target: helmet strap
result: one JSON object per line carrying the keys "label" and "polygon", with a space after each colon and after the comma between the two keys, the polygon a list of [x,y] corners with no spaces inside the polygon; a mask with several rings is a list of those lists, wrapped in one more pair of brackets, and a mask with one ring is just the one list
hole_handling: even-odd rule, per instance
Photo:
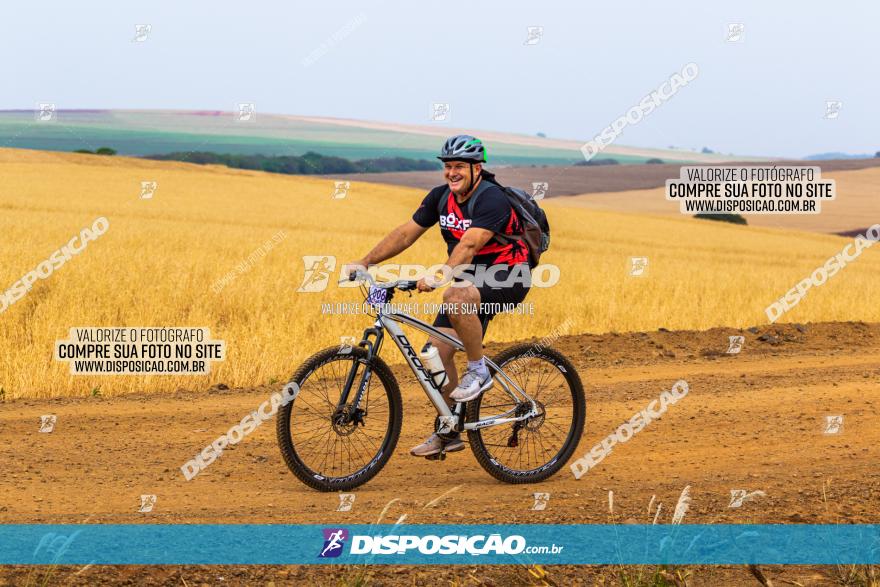
{"label": "helmet strap", "polygon": [[472,194],[475,188],[476,181],[474,175],[474,164],[471,162],[469,162],[470,172],[470,183],[467,193],[468,195]]}
{"label": "helmet strap", "polygon": [[472,194],[474,190],[476,182],[479,178],[475,178],[474,169],[474,163],[469,161],[468,162],[470,170],[470,179],[468,187],[464,194],[466,196]]}

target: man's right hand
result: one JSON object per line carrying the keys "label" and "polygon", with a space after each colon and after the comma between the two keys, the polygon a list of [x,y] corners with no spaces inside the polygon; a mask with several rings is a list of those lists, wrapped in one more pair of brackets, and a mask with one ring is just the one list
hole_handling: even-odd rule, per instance
{"label": "man's right hand", "polygon": [[428,277],[424,277],[418,280],[416,290],[423,293],[434,291],[435,286],[432,279],[430,281]]}
{"label": "man's right hand", "polygon": [[342,275],[350,279],[352,273],[359,270],[363,272],[367,272],[367,265],[362,258],[361,260],[354,261],[347,263],[343,266]]}

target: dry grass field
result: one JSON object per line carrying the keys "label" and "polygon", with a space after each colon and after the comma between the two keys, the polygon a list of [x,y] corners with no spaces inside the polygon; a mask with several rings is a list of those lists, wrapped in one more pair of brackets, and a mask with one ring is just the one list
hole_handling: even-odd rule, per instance
{"label": "dry grass field", "polygon": [[[338,342],[341,335],[358,335],[370,322],[363,316],[321,315],[321,303],[360,300],[358,291],[336,288],[341,263],[362,256],[386,231],[407,219],[425,194],[410,188],[353,183],[346,198],[333,200],[334,183],[326,178],[298,177],[128,158],[0,149],[0,291],[5,291],[98,217],[107,217],[110,229],[0,314],[0,386],[8,398],[87,394],[99,387],[103,395],[146,390],[155,392],[205,388],[220,382],[236,387],[281,382],[309,353]],[[545,203],[553,231],[553,246],[543,259],[560,267],[561,279],[557,287],[533,290],[526,301],[534,304],[533,316],[501,316],[494,321],[486,340],[498,342],[545,336],[571,316],[574,333],[668,329],[705,329],[715,326],[744,327],[767,322],[763,309],[845,246],[845,238],[752,226],[744,227],[671,216],[655,216],[586,209],[551,201]],[[213,338],[225,340],[229,358],[213,366],[210,376],[70,376],[68,364],[53,361],[53,344],[75,326],[209,326]],[[880,321],[876,293],[880,280],[880,248],[869,250],[820,288],[816,288],[781,321]],[[333,255],[338,261],[330,286],[324,293],[299,293],[305,255]],[[430,265],[445,261],[445,249],[436,228],[395,261]],[[630,257],[649,257],[646,275],[629,276]],[[141,199],[141,181],[158,182],[153,198]],[[397,301],[440,302],[440,292],[434,293]],[[251,255],[275,235],[277,240],[266,254]]]}

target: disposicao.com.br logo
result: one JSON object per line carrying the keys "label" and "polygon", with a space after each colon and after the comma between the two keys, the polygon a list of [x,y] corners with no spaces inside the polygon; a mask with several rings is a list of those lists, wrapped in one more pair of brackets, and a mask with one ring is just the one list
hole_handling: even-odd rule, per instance
{"label": "disposicao.com.br logo", "polygon": [[[352,535],[349,555],[402,555],[414,551],[422,555],[515,555],[523,553],[528,554],[560,554],[564,547],[555,545],[528,546],[525,538],[519,534],[503,537],[499,534],[456,535],[427,535],[423,536],[402,534],[381,536]],[[324,541],[319,558],[336,557],[342,553],[344,544],[348,536],[348,530],[337,528],[323,529]]]}
{"label": "disposicao.com.br logo", "polygon": [[345,541],[349,537],[348,530],[340,528],[330,528],[328,529],[323,529],[324,542],[321,551],[318,556],[320,558],[332,558],[340,556],[342,553]]}

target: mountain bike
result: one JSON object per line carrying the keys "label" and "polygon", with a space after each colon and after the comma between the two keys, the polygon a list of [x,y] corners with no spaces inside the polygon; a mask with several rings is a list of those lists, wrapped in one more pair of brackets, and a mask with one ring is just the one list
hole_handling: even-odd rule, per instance
{"label": "mountain bike", "polygon": [[[329,347],[314,354],[296,371],[288,385],[295,383],[299,388],[294,399],[279,409],[276,424],[278,442],[285,462],[295,476],[306,485],[320,491],[347,491],[373,479],[389,460],[397,444],[402,424],[402,400],[398,383],[387,363],[378,356],[388,333],[437,412],[436,433],[466,432],[470,447],[480,465],[497,480],[515,484],[543,481],[557,472],[576,450],[585,422],[585,400],[581,379],[571,362],[558,351],[543,345],[519,344],[486,361],[495,384],[468,404],[456,403],[454,410],[447,405],[433,374],[426,369],[400,325],[411,326],[464,351],[462,342],[390,305],[395,292],[416,290],[416,281],[405,280],[377,283],[368,272],[352,272],[350,281],[359,281],[369,314],[376,319],[357,344]],[[432,458],[446,459],[443,451]]]}

